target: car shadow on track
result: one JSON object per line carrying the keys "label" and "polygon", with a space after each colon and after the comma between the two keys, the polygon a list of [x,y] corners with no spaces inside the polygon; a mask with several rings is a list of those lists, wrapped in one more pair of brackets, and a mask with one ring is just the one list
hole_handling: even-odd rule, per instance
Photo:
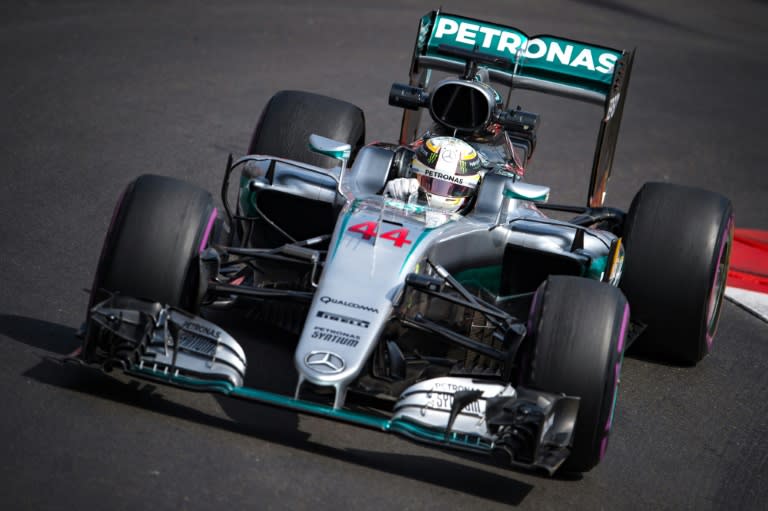
{"label": "car shadow on track", "polygon": [[[41,353],[41,361],[22,375],[37,382],[148,410],[172,417],[281,445],[317,455],[460,492],[477,497],[509,505],[520,505],[533,488],[531,484],[462,463],[460,454],[455,461],[416,455],[392,454],[365,450],[340,448],[312,442],[308,434],[298,429],[298,414],[253,403],[248,403],[224,396],[215,397],[230,420],[168,399],[165,385],[131,379],[119,373],[114,376],[74,363],[66,363],[63,356],[77,348],[79,342],[74,338],[75,330],[69,327],[31,318],[0,314],[0,334],[49,353]],[[270,358],[269,351],[277,349],[291,351],[290,347],[266,343],[267,352],[259,359],[264,361],[258,380],[269,378],[281,388],[285,383],[295,381],[295,375],[279,365],[266,370]],[[258,356],[248,350],[250,357]]]}
{"label": "car shadow on track", "polygon": [[42,320],[15,315],[0,314],[0,335],[4,335],[17,341],[39,349],[61,355],[65,355],[72,352],[80,346],[80,342],[75,336],[76,332],[74,328]]}

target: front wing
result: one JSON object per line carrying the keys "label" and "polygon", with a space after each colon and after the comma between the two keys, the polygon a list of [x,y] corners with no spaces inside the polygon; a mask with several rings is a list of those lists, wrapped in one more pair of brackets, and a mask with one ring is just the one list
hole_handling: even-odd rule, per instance
{"label": "front wing", "polygon": [[210,392],[398,434],[419,442],[493,456],[513,466],[544,469],[551,475],[569,455],[579,398],[543,392],[496,382],[474,380],[470,378],[444,377],[422,381],[407,388],[401,395],[394,408],[394,414],[387,416],[343,408],[244,386],[247,363],[243,349],[229,334],[211,322],[176,309],[137,299],[114,296],[92,308],[90,313],[85,344],[79,359],[92,367],[109,370],[117,368],[132,376],[197,391]]}

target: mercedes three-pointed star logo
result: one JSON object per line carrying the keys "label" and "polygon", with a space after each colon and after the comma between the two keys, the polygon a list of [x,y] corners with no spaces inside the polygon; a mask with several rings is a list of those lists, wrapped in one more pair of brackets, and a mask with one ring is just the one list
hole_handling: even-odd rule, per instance
{"label": "mercedes three-pointed star logo", "polygon": [[335,374],[344,370],[345,366],[344,360],[337,354],[331,352],[321,351],[311,351],[305,358],[305,364],[310,368],[317,372],[325,374]]}

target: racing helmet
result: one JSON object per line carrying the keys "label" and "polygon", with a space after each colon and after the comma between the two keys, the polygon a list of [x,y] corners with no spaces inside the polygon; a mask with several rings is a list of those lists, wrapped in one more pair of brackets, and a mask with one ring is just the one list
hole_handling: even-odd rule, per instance
{"label": "racing helmet", "polygon": [[457,138],[446,136],[440,136],[427,139],[416,148],[416,153],[412,161],[412,169],[421,189],[426,195],[429,206],[451,212],[458,212],[474,194],[480,180],[481,161],[475,149],[467,143]]}

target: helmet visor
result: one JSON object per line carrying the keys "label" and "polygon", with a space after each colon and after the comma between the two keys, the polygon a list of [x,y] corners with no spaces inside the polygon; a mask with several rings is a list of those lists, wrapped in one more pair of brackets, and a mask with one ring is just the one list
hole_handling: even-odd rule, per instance
{"label": "helmet visor", "polygon": [[432,194],[433,194],[445,197],[467,197],[473,194],[475,187],[473,186],[467,186],[436,178],[428,177],[420,173],[416,173],[416,177],[422,189]]}

